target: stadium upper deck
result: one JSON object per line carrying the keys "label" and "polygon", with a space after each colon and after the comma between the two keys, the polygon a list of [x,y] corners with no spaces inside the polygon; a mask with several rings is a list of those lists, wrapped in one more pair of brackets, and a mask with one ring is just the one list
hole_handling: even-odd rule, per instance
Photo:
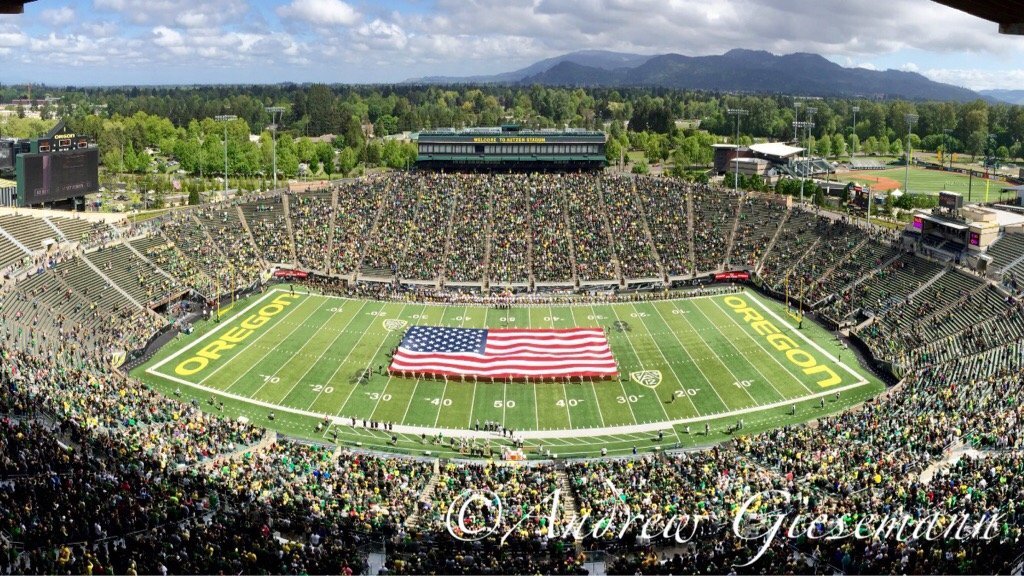
{"label": "stadium upper deck", "polygon": [[418,139],[417,167],[428,169],[469,170],[598,170],[605,166],[605,134],[601,132],[569,129],[563,130],[523,130],[513,124],[493,128],[445,129],[421,132]]}

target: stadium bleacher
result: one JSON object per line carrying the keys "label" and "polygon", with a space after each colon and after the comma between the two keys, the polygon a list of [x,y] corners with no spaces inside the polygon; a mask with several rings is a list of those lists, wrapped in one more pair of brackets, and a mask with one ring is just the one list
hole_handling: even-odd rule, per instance
{"label": "stadium bleacher", "polygon": [[[55,253],[27,252],[0,235],[0,263],[31,259],[30,274],[4,286],[0,317],[4,361],[0,369],[0,532],[7,554],[0,554],[3,573],[363,572],[370,566],[366,543],[387,541],[387,573],[586,573],[584,550],[608,550],[606,568],[613,573],[727,573],[759,548],[732,535],[728,519],[747,495],[765,490],[788,489],[801,497],[762,503],[811,517],[840,510],[859,518],[881,509],[920,517],[932,511],[1006,514],[994,541],[888,543],[883,540],[777,540],[755,571],[835,573],[1007,572],[1019,554],[1024,516],[1017,502],[1024,487],[1020,397],[1024,392],[1024,305],[985,278],[898,250],[888,232],[866,229],[757,196],[739,197],[713,186],[578,175],[542,177],[432,174],[398,184],[379,181],[347,182],[328,192],[193,208],[163,218],[151,234],[124,242],[124,232],[74,219],[47,217],[68,241],[106,245],[96,251],[62,247]],[[902,384],[857,410],[818,419],[817,423],[733,437],[731,441],[699,451],[564,463],[543,461],[526,466],[389,456],[292,442],[148,389],[109,366],[111,349],[137,349],[167,321],[148,308],[165,293],[190,288],[209,296],[211,283],[256,281],[271,263],[294,264],[298,265],[341,273],[355,272],[360,263],[395,267],[410,278],[474,282],[608,280],[714,271],[726,265],[761,265],[763,282],[776,290],[789,277],[827,315],[864,321],[867,310],[875,317],[855,331],[875,357],[904,367]],[[573,518],[621,509],[698,512],[708,519],[699,539],[667,558],[632,531],[627,540],[587,537],[579,544],[556,533]],[[465,490],[492,489],[523,521],[503,544],[461,542],[445,531],[444,511]],[[26,215],[0,219],[0,226],[28,247],[54,234],[46,220]],[[555,487],[564,490],[566,518],[552,526],[537,512]],[[1014,262],[1024,247],[1005,235],[991,252],[996,262]],[[474,519],[490,519],[492,511],[477,505]],[[395,193],[416,190],[416,203]]]}

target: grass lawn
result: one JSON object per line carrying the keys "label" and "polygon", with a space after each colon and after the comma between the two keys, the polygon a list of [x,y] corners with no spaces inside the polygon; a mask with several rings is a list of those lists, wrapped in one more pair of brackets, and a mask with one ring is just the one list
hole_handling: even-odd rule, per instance
{"label": "grass lawn", "polygon": [[[293,296],[279,287],[235,304],[221,322],[202,323],[192,335],[181,335],[133,373],[161,391],[199,400],[204,409],[246,419],[297,437],[411,453],[448,450],[423,441],[421,436],[448,435],[475,429],[476,422],[499,422],[525,438],[529,454],[541,446],[561,456],[595,455],[603,447],[612,453],[709,444],[728,438],[728,430],[742,417],[746,434],[811,418],[861,402],[884,388],[826,331],[808,321],[798,330],[784,306],[748,291],[736,294],[652,302],[593,305],[524,306],[504,311],[481,306],[452,306],[347,299],[300,292]],[[482,382],[394,377],[377,372],[409,326],[417,324],[485,328],[521,327],[544,328],[597,326],[604,329],[619,367],[620,379],[590,382]],[[363,418],[394,423],[398,443],[390,445],[390,432],[364,428]],[[318,431],[315,426],[326,419],[328,426]],[[494,436],[492,445],[505,443]]]}
{"label": "grass lawn", "polygon": [[[909,177],[909,192],[919,194],[936,194],[940,191],[945,190],[961,193],[966,201],[970,192],[971,201],[985,201],[986,180],[979,178],[973,178],[973,183],[968,176],[959,173],[911,167]],[[858,182],[858,175],[889,178],[897,181],[901,190],[906,176],[904,167],[882,170],[875,170],[840,174],[839,179],[843,181],[853,180]],[[989,184],[989,201],[998,201],[1001,187],[1006,186],[1005,182],[992,180]]]}

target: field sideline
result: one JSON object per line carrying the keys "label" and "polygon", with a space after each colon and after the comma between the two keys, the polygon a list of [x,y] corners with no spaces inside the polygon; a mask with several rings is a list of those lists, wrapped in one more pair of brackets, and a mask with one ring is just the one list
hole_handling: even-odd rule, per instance
{"label": "field sideline", "polygon": [[[859,367],[838,361],[841,350],[825,331],[807,321],[802,331],[793,327],[783,307],[748,291],[734,295],[648,302],[589,305],[525,306],[502,311],[481,306],[452,306],[359,300],[275,289],[236,306],[237,313],[219,323],[211,323],[165,347],[135,373],[166,392],[170,387],[201,400],[209,410],[211,395],[224,402],[226,410],[289,433],[330,440],[339,432],[339,442],[369,436],[380,444],[382,431],[362,429],[363,418],[395,423],[394,430],[406,441],[435,433],[494,439],[492,433],[476,432],[476,422],[499,422],[534,444],[561,442],[597,446],[616,436],[626,443],[661,432],[666,443],[694,444],[710,442],[719,429],[743,418],[745,427],[811,417],[802,405],[796,417],[788,414],[796,402],[817,406],[823,396],[832,410],[877,392],[882,386]],[[577,383],[471,382],[402,378],[377,373],[408,326],[415,324],[479,327],[546,327],[599,326],[605,329],[622,376],[617,380]],[[799,347],[802,368],[745,320],[761,317]],[[314,425],[326,418],[328,428],[315,433]],[[819,373],[804,373],[812,357]],[[714,433],[703,437],[705,421],[716,428]],[[273,410],[277,416],[272,424],[265,417]],[[845,391],[839,403],[834,399],[835,391]],[[262,321],[258,311],[271,312]]]}

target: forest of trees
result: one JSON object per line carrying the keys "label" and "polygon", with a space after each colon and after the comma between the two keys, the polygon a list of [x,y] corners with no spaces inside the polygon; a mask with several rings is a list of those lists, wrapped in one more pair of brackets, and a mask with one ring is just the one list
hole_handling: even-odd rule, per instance
{"label": "forest of trees", "polygon": [[[225,126],[212,118],[225,113],[238,118],[227,123],[228,174],[249,177],[271,174],[272,153],[269,106],[282,106],[277,143],[277,171],[288,178],[298,174],[300,162],[309,166],[311,173],[348,174],[359,164],[404,167],[415,159],[415,147],[379,137],[400,132],[443,127],[491,126],[510,122],[533,128],[576,127],[609,130],[608,158],[614,162],[628,150],[643,150],[649,163],[670,160],[679,170],[710,162],[710,144],[733,135],[735,124],[727,109],[739,107],[748,111],[740,123],[741,142],[794,139],[795,101],[789,96],[713,94],[663,89],[553,88],[540,86],[286,85],[34,89],[60,98],[60,102],[45,107],[46,120],[13,117],[0,124],[3,135],[28,136],[46,131],[58,117],[67,120],[69,130],[93,136],[100,143],[102,163],[111,171],[142,172],[154,168],[146,149],[162,151],[161,157],[173,157],[188,174],[222,174]],[[942,150],[1014,160],[1024,155],[1024,107],[976,101],[968,103],[819,99],[804,102],[799,119],[815,122],[806,143],[821,156],[843,156],[849,153],[897,155],[905,148],[907,114],[918,115],[909,142],[915,149]],[[19,86],[0,86],[0,103],[23,95]],[[310,139],[327,134],[335,135],[332,143]],[[812,119],[804,111],[811,106],[817,109]]]}

